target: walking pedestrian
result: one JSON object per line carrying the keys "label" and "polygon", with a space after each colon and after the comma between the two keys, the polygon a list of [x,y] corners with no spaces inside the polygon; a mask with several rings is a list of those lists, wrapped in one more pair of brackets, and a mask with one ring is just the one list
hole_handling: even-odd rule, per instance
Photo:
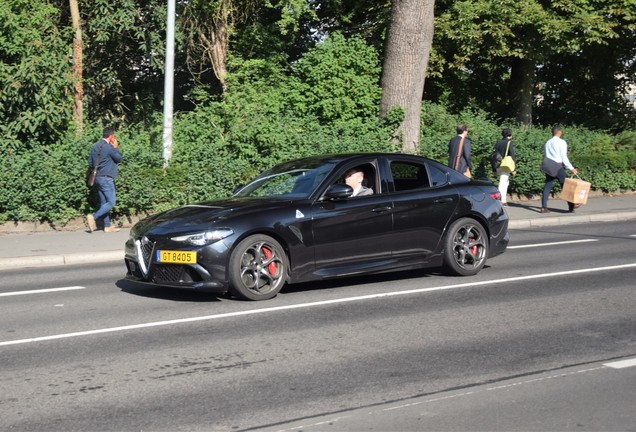
{"label": "walking pedestrian", "polygon": [[[502,131],[502,139],[495,144],[494,149],[502,158],[507,155],[511,157],[515,163],[517,162],[514,145],[512,141],[512,130],[508,128],[504,128]],[[501,195],[501,201],[503,205],[507,205],[507,192],[509,185],[509,175],[516,175],[516,171],[510,172],[505,170],[498,166],[495,171],[495,173],[499,178],[498,188]]]}
{"label": "walking pedestrian", "polygon": [[448,166],[456,170],[470,178],[472,177],[472,171],[471,148],[472,142],[467,138],[468,132],[467,125],[461,124],[456,127],[457,134],[449,142],[449,161]]}
{"label": "walking pedestrian", "polygon": [[90,232],[97,230],[96,220],[103,220],[104,232],[111,233],[119,231],[119,228],[112,226],[109,214],[110,210],[115,206],[116,200],[115,180],[118,175],[118,165],[122,160],[122,156],[118,148],[118,143],[116,138],[114,129],[109,127],[103,130],[103,138],[94,144],[90,152],[88,159],[89,169],[97,168],[97,175],[95,180],[100,202],[100,206],[95,213],[86,215],[88,228]]}
{"label": "walking pedestrian", "polygon": [[[568,151],[567,142],[561,138],[563,133],[562,128],[555,125],[552,129],[552,138],[546,142],[544,158],[541,169],[546,175],[542,198],[542,204],[541,213],[549,213],[548,204],[548,199],[552,189],[554,180],[558,180],[562,187],[566,177],[566,168],[573,174],[577,174],[577,171],[571,163],[568,157]],[[573,212],[577,205],[568,201],[568,208],[569,212]]]}

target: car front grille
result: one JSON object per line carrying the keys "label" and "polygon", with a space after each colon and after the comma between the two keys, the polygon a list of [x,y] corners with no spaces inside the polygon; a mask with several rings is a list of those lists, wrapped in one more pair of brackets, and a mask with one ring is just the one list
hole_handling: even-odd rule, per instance
{"label": "car front grille", "polygon": [[142,274],[144,279],[153,281],[159,284],[163,283],[168,284],[187,284],[195,282],[199,282],[203,280],[202,276],[197,273],[190,265],[163,264],[152,261],[156,246],[156,241],[152,240],[147,237],[143,237],[135,242],[136,246],[138,266]]}
{"label": "car front grille", "polygon": [[152,253],[154,246],[154,242],[148,241],[144,242],[142,242],[141,248],[142,258],[146,268],[149,268],[152,255]]}
{"label": "car front grille", "polygon": [[156,282],[184,282],[184,277],[187,273],[186,271],[186,267],[182,265],[155,265],[153,268],[153,275]]}
{"label": "car front grille", "polygon": [[140,270],[144,277],[148,277],[150,265],[152,258],[152,254],[155,246],[155,242],[146,237],[135,241],[135,245],[137,258]]}

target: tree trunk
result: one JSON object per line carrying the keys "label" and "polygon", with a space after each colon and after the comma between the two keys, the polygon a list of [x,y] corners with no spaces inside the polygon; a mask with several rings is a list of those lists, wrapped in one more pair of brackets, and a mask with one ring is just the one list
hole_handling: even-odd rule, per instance
{"label": "tree trunk", "polygon": [[183,14],[183,21],[189,47],[187,65],[192,68],[194,76],[204,73],[208,68],[201,66],[210,64],[215,76],[221,84],[223,92],[227,93],[227,62],[229,42],[229,37],[233,23],[233,17],[232,13],[235,7],[232,0],[218,0],[218,4],[213,7],[204,1],[198,2],[188,2]]}
{"label": "tree trunk", "polygon": [[380,114],[385,117],[390,109],[397,107],[403,108],[405,112],[405,118],[397,131],[402,139],[402,151],[409,153],[415,153],[419,150],[421,123],[421,109],[425,78],[433,36],[434,26],[434,8],[435,0],[393,0],[381,82],[382,96]]}
{"label": "tree trunk", "polygon": [[208,30],[208,34],[201,32],[200,37],[205,46],[205,51],[213,68],[214,74],[221,84],[224,94],[228,90],[226,81],[227,69],[228,39],[228,31],[230,11],[232,7],[232,0],[221,0],[219,13],[214,17],[212,25],[203,27]]}
{"label": "tree trunk", "polygon": [[533,91],[535,76],[535,61],[528,59],[514,59],[511,66],[510,89],[511,106],[516,114],[516,119],[518,123],[528,128],[532,125],[533,103]]}
{"label": "tree trunk", "polygon": [[69,0],[72,23],[72,26],[74,31],[73,48],[72,52],[73,56],[73,66],[74,94],[73,117],[76,128],[76,135],[80,135],[83,130],[83,99],[84,95],[83,88],[83,51],[82,34],[78,0]]}

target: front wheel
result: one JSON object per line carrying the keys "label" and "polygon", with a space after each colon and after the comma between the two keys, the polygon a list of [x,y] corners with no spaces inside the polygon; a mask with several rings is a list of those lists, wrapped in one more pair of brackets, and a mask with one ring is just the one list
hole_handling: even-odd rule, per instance
{"label": "front wheel", "polygon": [[250,300],[264,300],[274,298],[285,283],[288,269],[287,258],[281,245],[271,237],[264,235],[253,235],[245,239],[238,244],[232,253],[230,260],[229,276],[231,292],[238,297]]}
{"label": "front wheel", "polygon": [[485,265],[488,255],[488,249],[489,243],[486,232],[482,225],[473,219],[467,218],[463,218],[454,222],[451,226],[445,239],[444,262],[446,269],[454,275],[469,276],[477,274]]}

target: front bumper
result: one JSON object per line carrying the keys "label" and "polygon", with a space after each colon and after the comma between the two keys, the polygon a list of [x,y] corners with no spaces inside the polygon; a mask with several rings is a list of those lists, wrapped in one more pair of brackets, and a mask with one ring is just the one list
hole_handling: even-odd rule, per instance
{"label": "front bumper", "polygon": [[161,249],[176,249],[175,244],[168,244],[155,240],[144,238],[142,239],[129,239],[126,244],[125,251],[125,262],[127,269],[126,279],[150,285],[166,287],[191,289],[218,294],[225,294],[228,290],[225,265],[220,265],[219,263],[227,262],[226,257],[228,250],[222,242],[217,245],[211,245],[197,250],[197,264],[164,264],[156,261],[155,251]]}

